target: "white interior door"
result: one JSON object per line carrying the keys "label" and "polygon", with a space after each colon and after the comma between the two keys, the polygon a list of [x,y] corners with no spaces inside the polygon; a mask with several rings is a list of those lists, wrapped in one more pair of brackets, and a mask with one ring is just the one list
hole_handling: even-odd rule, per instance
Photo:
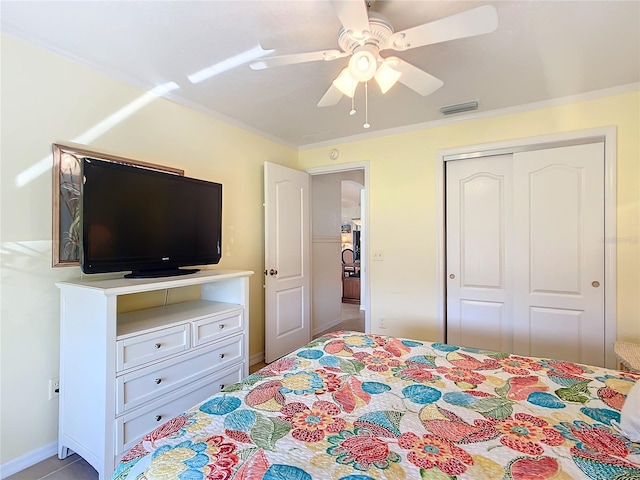
{"label": "white interior door", "polygon": [[264,166],[265,200],[265,361],[269,363],[309,342],[311,338],[310,314],[310,214],[309,175],[304,172],[267,162]]}
{"label": "white interior door", "polygon": [[512,274],[512,241],[509,232],[511,228],[512,155],[511,154],[447,162],[447,185],[446,194],[447,216],[447,269],[449,278],[447,285],[447,315],[448,343],[506,352],[513,352],[512,331],[512,306],[510,278]]}
{"label": "white interior door", "polygon": [[604,215],[604,154],[602,142],[475,159],[447,162],[447,339],[451,343],[534,356],[558,358],[581,363],[604,365]]}
{"label": "white interior door", "polygon": [[596,365],[605,365],[604,333],[604,143],[589,144],[518,153],[514,155],[514,211],[520,213],[514,216],[514,242],[518,247],[519,254],[515,256],[514,297],[514,315],[517,320],[514,338],[514,350],[524,355],[561,358],[571,361]]}

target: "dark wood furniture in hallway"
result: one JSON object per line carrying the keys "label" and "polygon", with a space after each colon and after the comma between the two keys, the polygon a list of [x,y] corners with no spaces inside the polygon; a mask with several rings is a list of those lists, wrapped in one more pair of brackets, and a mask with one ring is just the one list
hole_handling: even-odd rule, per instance
{"label": "dark wood furniture in hallway", "polygon": [[360,304],[360,277],[347,276],[343,276],[342,281],[342,302],[345,303]]}

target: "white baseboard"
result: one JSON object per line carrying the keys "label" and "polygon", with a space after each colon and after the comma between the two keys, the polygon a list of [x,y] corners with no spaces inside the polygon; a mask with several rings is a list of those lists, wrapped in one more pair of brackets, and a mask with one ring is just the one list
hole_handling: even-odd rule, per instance
{"label": "white baseboard", "polygon": [[342,323],[342,319],[338,318],[332,322],[329,322],[317,327],[313,329],[312,334],[314,336],[318,335],[318,334],[327,330],[341,323]]}
{"label": "white baseboard", "polygon": [[34,465],[50,457],[57,455],[57,451],[58,445],[56,441],[50,444],[35,450],[15,459],[0,465],[0,479],[4,479],[10,476]]}
{"label": "white baseboard", "polygon": [[264,352],[260,352],[258,353],[253,355],[249,357],[249,364],[250,366],[254,365],[258,363],[264,362]]}

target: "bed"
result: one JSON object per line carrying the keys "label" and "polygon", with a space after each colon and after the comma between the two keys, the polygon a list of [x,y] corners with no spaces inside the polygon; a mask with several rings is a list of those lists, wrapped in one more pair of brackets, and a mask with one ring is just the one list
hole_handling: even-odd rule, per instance
{"label": "bed", "polygon": [[334,479],[339,480],[466,479],[567,480],[571,479],[618,480],[640,479],[640,444],[628,440],[616,427],[626,396],[640,375],[556,360],[518,356],[436,343],[353,332],[335,332],[315,340],[231,386],[154,430],[124,455],[111,480],[193,479],[278,480]]}

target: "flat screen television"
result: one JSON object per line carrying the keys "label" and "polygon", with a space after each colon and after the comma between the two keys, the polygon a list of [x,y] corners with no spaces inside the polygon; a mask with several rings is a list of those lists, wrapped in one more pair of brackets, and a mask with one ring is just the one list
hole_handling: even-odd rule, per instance
{"label": "flat screen television", "polygon": [[132,271],[124,277],[133,278],[152,278],[193,273],[199,269],[185,269],[180,267],[216,264],[220,262],[222,243],[222,184],[196,179],[142,167],[94,159],[84,158],[82,166],[82,205],[80,218],[82,226],[81,270],[85,273],[98,273]]}

